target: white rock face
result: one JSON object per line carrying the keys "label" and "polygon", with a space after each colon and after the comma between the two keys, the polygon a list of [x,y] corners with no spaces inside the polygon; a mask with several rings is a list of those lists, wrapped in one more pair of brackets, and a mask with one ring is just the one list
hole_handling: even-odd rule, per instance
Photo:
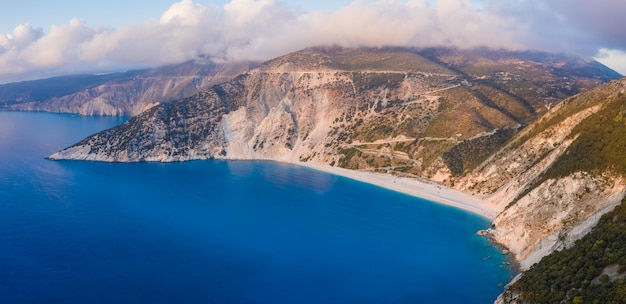
{"label": "white rock face", "polygon": [[[483,197],[501,210],[508,204],[536,178],[550,167],[553,163],[571,144],[574,139],[567,139],[573,128],[586,118],[599,110],[601,106],[595,106],[577,113],[550,127],[524,141],[522,139],[534,130],[532,125],[518,134],[516,138],[487,160],[478,168],[457,182],[457,187]],[[558,114],[558,106],[540,120],[546,121]]]}
{"label": "white rock face", "polygon": [[546,181],[521,198],[514,205],[500,213],[494,222],[495,227],[492,231],[493,237],[500,243],[505,244],[512,253],[519,259],[522,270],[527,269],[546,255],[556,250],[563,249],[589,232],[592,227],[596,225],[601,215],[613,209],[623,199],[626,183],[622,178],[611,176],[596,176],[583,172],[579,172],[557,180],[551,179]]}
{"label": "white rock face", "polygon": [[[269,159],[293,162],[304,161],[329,164],[338,161],[341,156],[338,151],[344,144],[349,132],[357,123],[357,117],[362,120],[376,115],[374,109],[381,106],[389,99],[398,100],[407,96],[413,99],[424,91],[412,91],[407,88],[419,87],[426,91],[443,76],[435,76],[435,81],[425,76],[403,72],[390,72],[310,71],[285,71],[280,68],[255,70],[199,95],[153,108],[129,121],[121,127],[95,135],[76,145],[53,155],[51,159],[63,158],[108,161],[179,161],[210,158],[229,159]],[[392,89],[386,87],[387,81],[380,85],[357,89],[354,78],[385,79],[391,75],[399,83]]]}

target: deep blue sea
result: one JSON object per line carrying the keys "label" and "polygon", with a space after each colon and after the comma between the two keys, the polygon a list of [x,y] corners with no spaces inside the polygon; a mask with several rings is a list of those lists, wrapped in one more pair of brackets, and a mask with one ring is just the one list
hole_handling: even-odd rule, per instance
{"label": "deep blue sea", "polygon": [[69,161],[48,161],[44,157],[95,132],[121,123],[123,119],[39,113],[0,112],[0,303],[491,303],[510,279],[511,272],[502,264],[506,259],[498,249],[474,233],[489,226],[488,220],[469,213],[348,179],[297,166],[272,162],[230,161],[203,161],[179,163],[104,163]]}

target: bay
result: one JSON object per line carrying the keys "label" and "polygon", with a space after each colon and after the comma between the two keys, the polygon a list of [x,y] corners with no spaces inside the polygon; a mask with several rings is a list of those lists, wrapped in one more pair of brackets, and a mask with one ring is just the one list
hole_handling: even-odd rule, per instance
{"label": "bay", "polygon": [[0,303],[402,303],[492,303],[512,274],[503,264],[507,257],[500,254],[498,248],[474,233],[489,226],[488,220],[467,212],[296,165],[256,161],[201,161],[178,163],[106,163],[45,160],[46,156],[79,140],[87,135],[123,122],[123,118],[93,117],[39,113],[0,112]]}

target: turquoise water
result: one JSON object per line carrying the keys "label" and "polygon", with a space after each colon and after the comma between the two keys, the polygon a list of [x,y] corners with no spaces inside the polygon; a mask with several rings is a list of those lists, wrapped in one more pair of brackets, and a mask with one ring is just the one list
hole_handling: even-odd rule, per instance
{"label": "turquoise water", "polygon": [[0,112],[0,303],[491,303],[502,290],[497,284],[508,282],[511,272],[501,264],[505,259],[496,248],[474,233],[489,226],[488,220],[468,213],[344,178],[297,166],[271,162],[210,161],[178,163],[103,163],[44,160],[45,156],[77,141],[89,134],[120,123],[120,118],[100,118],[38,113]]}

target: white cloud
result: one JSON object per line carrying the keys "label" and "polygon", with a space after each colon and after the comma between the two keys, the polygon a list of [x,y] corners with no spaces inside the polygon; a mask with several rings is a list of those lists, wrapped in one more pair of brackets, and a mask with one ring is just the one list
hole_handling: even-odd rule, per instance
{"label": "white cloud", "polygon": [[83,20],[73,19],[68,24],[57,26],[53,26],[48,34],[34,41],[22,49],[19,58],[36,68],[47,68],[61,66],[71,64],[80,60],[81,55],[77,46],[92,39],[101,29],[88,27]]}
{"label": "white cloud", "polygon": [[[306,47],[320,45],[365,46],[401,45],[406,46],[454,46],[463,48],[481,46],[515,49],[527,48],[571,52],[591,56],[596,54],[601,46],[613,50],[626,50],[626,34],[618,25],[622,21],[618,12],[626,11],[626,1],[598,0],[592,3],[585,0],[513,0],[506,2],[491,0],[481,0],[478,6],[471,0],[355,0],[347,6],[334,12],[313,11],[304,12],[274,0],[232,0],[221,8],[211,5],[204,6],[189,0],[174,3],[158,20],[150,20],[117,29],[108,29],[89,25],[84,21],[75,19],[66,24],[54,26],[47,32],[24,25],[17,26],[12,34],[0,35],[0,82],[31,77],[76,72],[111,70],[142,66],[153,66],[184,61],[205,55],[222,60],[245,59],[264,60]],[[603,6],[612,9],[600,17],[585,12],[600,11]],[[598,58],[621,58],[601,53]]]}
{"label": "white cloud", "polygon": [[[471,9],[471,4],[464,0],[452,0],[440,1],[437,6],[431,7],[426,0],[417,0],[405,1],[393,0],[372,2],[363,0],[358,0],[336,12],[313,12],[296,16],[283,14],[284,18],[272,18],[272,25],[260,24],[247,30],[248,34],[253,33],[247,38],[238,40],[241,44],[228,47],[225,53],[229,58],[268,58],[308,46],[333,44],[347,47],[396,45],[409,46],[448,46],[467,47],[484,46],[514,48],[521,47],[512,38],[509,31],[512,27],[509,21],[487,12],[479,12]],[[272,14],[280,16],[275,10]]]}
{"label": "white cloud", "polygon": [[605,65],[610,67],[622,75],[626,75],[626,52],[619,50],[602,48],[594,58]]}
{"label": "white cloud", "polygon": [[193,0],[182,0],[181,2],[173,4],[167,11],[163,13],[160,19],[160,23],[163,24],[173,23],[174,24],[184,26],[196,26],[201,23],[205,15],[207,8],[199,4],[193,3]]}
{"label": "white cloud", "polygon": [[[251,23],[255,23],[259,19],[267,16],[264,11],[273,9],[277,4],[272,0],[233,0],[225,5],[223,11],[224,21],[236,28],[241,28],[245,27]],[[280,19],[275,21],[281,21]]]}
{"label": "white cloud", "polygon": [[15,28],[12,34],[0,35],[0,46],[3,51],[0,51],[0,54],[7,50],[23,48],[33,42],[42,37],[45,34],[41,28],[34,28],[28,24],[22,24]]}
{"label": "white cloud", "polygon": [[623,28],[624,20],[624,12],[626,12],[626,1],[620,0],[552,0],[548,1],[542,0],[517,0],[503,1],[491,0],[490,9],[504,17],[509,18],[527,27],[527,33],[516,32],[517,37],[526,47],[551,51],[573,53],[592,57],[602,47],[626,50],[626,32]]}

